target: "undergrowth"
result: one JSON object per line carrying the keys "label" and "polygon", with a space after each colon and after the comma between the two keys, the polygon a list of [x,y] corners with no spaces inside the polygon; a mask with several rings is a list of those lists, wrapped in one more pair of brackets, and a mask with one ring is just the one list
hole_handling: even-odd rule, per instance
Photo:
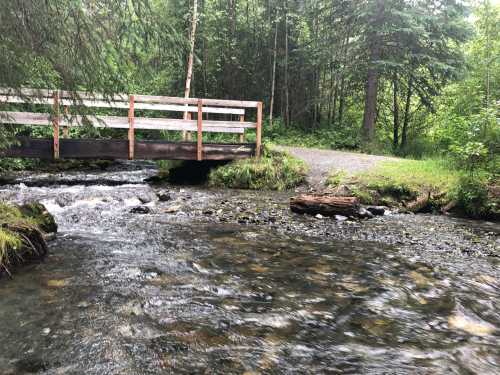
{"label": "undergrowth", "polygon": [[247,189],[252,189],[256,190],[261,189],[282,191],[295,187],[305,182],[307,172],[307,168],[304,162],[291,156],[287,153],[282,151],[278,151],[266,146],[260,159],[255,158],[236,161],[212,170],[209,176],[209,185],[215,187],[223,187]]}
{"label": "undergrowth", "polygon": [[326,182],[329,188],[347,188],[350,194],[358,197],[365,204],[382,204],[391,206],[404,204],[413,201],[422,196],[429,196],[431,207],[438,209],[452,202],[463,213],[470,217],[477,218],[498,218],[500,202],[498,181],[489,173],[483,170],[476,171],[474,175],[468,174],[454,166],[452,162],[444,159],[413,160],[403,159],[398,161],[392,161],[381,163],[371,171],[350,176],[338,171],[332,171]]}

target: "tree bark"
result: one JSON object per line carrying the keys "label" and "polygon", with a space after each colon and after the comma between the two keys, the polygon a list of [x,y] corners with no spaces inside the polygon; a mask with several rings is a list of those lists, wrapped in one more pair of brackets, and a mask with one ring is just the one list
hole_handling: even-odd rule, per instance
{"label": "tree bark", "polygon": [[312,215],[319,214],[327,216],[343,215],[344,216],[358,216],[360,207],[359,199],[355,197],[340,197],[320,195],[301,195],[296,197],[292,197],[290,200],[290,207],[293,212]]}
{"label": "tree bark", "polygon": [[398,89],[397,74],[394,74],[393,81],[393,150],[396,151],[398,147],[399,141],[399,114],[398,93]]}
{"label": "tree bark", "polygon": [[[187,73],[185,87],[184,97],[189,99],[190,93],[191,83],[193,72],[193,64],[194,52],[195,40],[197,21],[197,0],[193,0],[193,9],[191,29],[190,38],[190,51],[188,59]],[[189,112],[185,111],[183,116],[184,120],[189,119]],[[186,131],[183,131],[182,134],[183,140],[187,139],[188,135]]]}
{"label": "tree bark", "polygon": [[367,36],[368,46],[370,53],[370,59],[367,72],[367,76],[365,88],[365,102],[363,122],[362,133],[362,138],[365,143],[370,143],[374,140],[376,117],[377,97],[379,73],[376,63],[380,58],[381,50],[381,42],[379,32],[381,26],[384,10],[384,0],[377,0],[377,9],[371,27],[367,32],[371,34]]}
{"label": "tree bark", "polygon": [[275,88],[276,76],[276,71],[277,49],[277,45],[278,27],[278,23],[276,18],[275,20],[274,45],[273,50],[273,62],[272,71],[271,94],[270,104],[269,121],[269,127],[272,128],[273,119],[274,101]]}
{"label": "tree bark", "polygon": [[289,94],[288,79],[289,81],[288,72],[288,53],[289,55],[288,46],[288,4],[285,0],[285,65],[284,79],[285,91],[285,126],[288,127],[290,119],[289,118]]}
{"label": "tree bark", "polygon": [[408,81],[407,95],[406,96],[405,111],[403,125],[402,129],[401,140],[400,149],[404,149],[406,147],[407,143],[407,135],[409,123],[410,111],[411,100],[413,85],[413,77],[411,74]]}
{"label": "tree bark", "polygon": [[[368,70],[365,91],[365,102],[362,133],[362,137],[365,143],[371,143],[374,139],[376,112],[377,98],[378,84],[378,71],[372,64]],[[375,46],[372,55],[372,62],[378,58],[378,47]]]}

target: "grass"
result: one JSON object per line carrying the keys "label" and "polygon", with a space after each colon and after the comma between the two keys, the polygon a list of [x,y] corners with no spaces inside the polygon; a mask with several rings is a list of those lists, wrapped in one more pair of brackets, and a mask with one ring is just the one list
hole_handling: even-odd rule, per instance
{"label": "grass", "polygon": [[[39,255],[39,250],[36,245],[40,238],[40,231],[37,225],[33,219],[25,217],[18,208],[8,204],[0,202],[0,269],[9,272],[8,268],[13,261],[22,261],[24,255]],[[36,238],[32,239],[34,233]]]}
{"label": "grass", "polygon": [[371,171],[349,176],[337,171],[333,171],[327,180],[327,186],[334,188],[344,185],[348,187],[352,194],[360,198],[362,203],[391,205],[416,199],[419,195],[430,194],[441,199],[450,201],[453,190],[460,178],[460,173],[451,167],[447,161],[440,159],[429,159],[425,160],[410,160],[390,161],[381,163]]}
{"label": "grass", "polygon": [[429,204],[434,209],[440,208],[451,202],[467,216],[475,218],[498,218],[500,209],[500,199],[498,195],[498,181],[485,171],[478,171],[472,176],[457,168],[450,162],[445,159],[404,160],[381,163],[371,171],[350,176],[338,171],[332,171],[326,183],[329,187],[338,189],[347,188],[350,194],[358,197],[363,204],[381,204],[389,206],[405,205],[421,196],[430,196]]}
{"label": "grass", "polygon": [[280,191],[290,189],[299,185],[306,181],[307,168],[304,162],[291,156],[286,152],[274,150],[267,145],[264,149],[263,156],[259,159],[252,158],[233,162],[215,169],[209,174],[209,185],[213,187],[219,187],[236,188],[258,190],[262,189],[267,190],[276,190]]}
{"label": "grass", "polygon": [[361,174],[356,177],[360,185],[364,186],[368,189],[375,190],[383,195],[387,195],[399,198],[415,198],[419,195],[426,192],[431,192],[437,194],[450,192],[457,183],[461,173],[450,167],[450,164],[444,160],[438,159],[428,159],[426,160],[406,160],[386,162],[382,163],[372,171]]}

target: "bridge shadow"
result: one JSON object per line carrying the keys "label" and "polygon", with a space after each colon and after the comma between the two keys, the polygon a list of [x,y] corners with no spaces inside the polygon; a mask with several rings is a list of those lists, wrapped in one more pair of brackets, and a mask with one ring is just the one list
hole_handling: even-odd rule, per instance
{"label": "bridge shadow", "polygon": [[166,182],[176,185],[202,185],[206,183],[211,170],[219,166],[227,164],[230,161],[220,161],[208,160],[200,162],[188,160],[186,161],[178,161],[168,169],[168,171],[157,176],[146,179],[146,182],[153,184],[159,184]]}

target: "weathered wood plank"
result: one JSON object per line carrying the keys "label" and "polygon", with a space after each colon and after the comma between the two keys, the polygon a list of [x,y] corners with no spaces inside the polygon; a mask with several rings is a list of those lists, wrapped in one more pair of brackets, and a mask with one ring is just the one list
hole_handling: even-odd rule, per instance
{"label": "weathered wood plank", "polygon": [[134,124],[134,120],[135,115],[134,108],[134,96],[132,95],[130,96],[129,105],[128,121],[129,127],[128,135],[129,147],[129,160],[133,160],[134,158],[135,135]]}
{"label": "weathered wood plank", "polygon": [[202,107],[203,105],[201,99],[199,99],[198,102],[197,126],[197,161],[201,161],[203,157],[203,132],[202,125],[203,121],[202,116]]}
{"label": "weathered wood plank", "polygon": [[[181,104],[196,105],[199,98],[186,98],[172,97],[160,96],[140,95],[136,95],[137,100],[142,103],[174,104]],[[220,99],[203,99],[203,104],[210,106],[232,107],[249,108],[256,108],[258,103],[259,102],[253,101],[225,100]]]}
{"label": "weathered wood plank", "polygon": [[259,158],[261,154],[261,146],[262,130],[263,110],[263,104],[262,102],[258,102],[257,109],[257,114],[256,135],[256,157]]}
{"label": "weathered wood plank", "polygon": [[[92,100],[100,100],[118,102],[128,102],[128,94],[118,94],[110,97],[97,93],[91,93],[79,91],[74,92],[64,91],[60,91],[60,99],[67,99]],[[144,95],[135,95],[137,103],[180,104],[197,105],[198,98],[186,98],[162,96]],[[40,89],[31,89],[27,88],[18,90],[7,88],[0,88],[0,95],[6,95],[45,98],[52,98],[54,90]],[[202,99],[205,105],[213,106],[228,107],[251,108],[257,108],[258,101],[249,101],[218,99]]]}
{"label": "weathered wood plank", "polygon": [[[143,130],[176,130],[197,131],[197,120],[170,119],[160,118],[145,118],[135,117],[135,128]],[[50,123],[50,115],[45,113],[11,112],[0,112],[0,123],[7,124],[21,124],[43,126],[48,126]],[[250,122],[226,121],[207,120],[203,122],[205,132],[235,133],[240,135],[246,128],[255,128],[257,124]],[[91,125],[97,128],[117,128],[128,129],[128,117],[108,116],[90,116],[85,118]],[[61,119],[60,126],[65,126],[74,127],[83,126],[84,116],[75,116],[69,119]]]}
{"label": "weathered wood plank", "polygon": [[[61,99],[59,104],[66,106],[80,106],[96,108],[124,109],[128,109],[128,102],[116,101],[110,102],[102,100],[83,100]],[[161,104],[135,103],[135,109],[140,110],[168,111],[173,112],[197,112],[198,110],[197,106],[186,106],[170,104]],[[52,105],[52,98],[39,98],[35,97],[27,99],[17,96],[10,96],[0,95],[0,103],[23,104]],[[245,110],[239,108],[203,107],[202,112],[204,113],[227,114],[244,115]]]}
{"label": "weathered wood plank", "polygon": [[53,145],[54,159],[59,159],[60,150],[59,147],[60,124],[60,120],[59,99],[59,93],[56,91],[54,91],[53,98],[53,116],[52,120],[53,128]]}
{"label": "weathered wood plank", "polygon": [[[128,159],[128,140],[76,139],[60,139],[60,158],[73,159]],[[135,159],[152,160],[197,160],[197,144],[193,142],[173,142],[149,140],[147,141],[135,141]],[[53,159],[53,143],[51,139],[41,139],[19,138],[20,144],[0,151],[0,157],[32,158]],[[255,144],[222,144],[204,143],[203,154],[203,160],[232,160],[252,157],[255,153]]]}

